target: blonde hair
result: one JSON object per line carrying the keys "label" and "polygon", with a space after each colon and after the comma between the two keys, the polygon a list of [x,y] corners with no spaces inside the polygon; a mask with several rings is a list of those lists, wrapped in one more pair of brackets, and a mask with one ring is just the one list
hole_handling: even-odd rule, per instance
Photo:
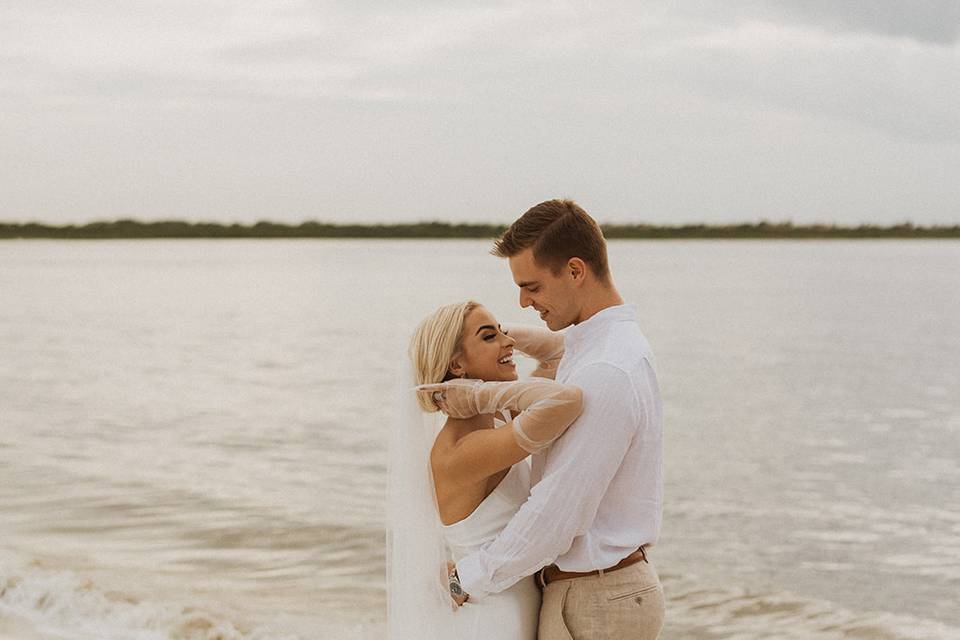
{"label": "blonde hair", "polygon": [[[440,383],[453,377],[449,370],[451,361],[461,353],[464,322],[468,314],[481,304],[470,300],[465,302],[445,305],[439,308],[421,321],[411,339],[408,353],[413,366],[416,384]],[[422,391],[417,393],[418,405],[426,412],[435,412],[439,410],[430,393]]]}

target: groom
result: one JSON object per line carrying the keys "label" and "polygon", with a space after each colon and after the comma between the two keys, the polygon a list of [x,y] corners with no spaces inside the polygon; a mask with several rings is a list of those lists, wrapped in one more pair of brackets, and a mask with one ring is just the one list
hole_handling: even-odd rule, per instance
{"label": "groom", "polygon": [[579,206],[571,200],[553,200],[536,205],[514,222],[496,244],[492,254],[508,259],[522,307],[533,307],[551,331],[564,330],[565,351],[556,374],[557,381],[583,389],[585,411],[563,437],[541,455],[533,455],[531,496],[498,537],[458,562],[450,591],[477,602],[533,573],[543,590],[539,627],[539,640],[656,638],[664,621],[664,601],[659,579],[646,549],[657,541],[661,522],[662,488],[662,409],[652,352],[638,326],[635,306],[625,305],[613,282],[607,260],[606,244],[598,224]]}

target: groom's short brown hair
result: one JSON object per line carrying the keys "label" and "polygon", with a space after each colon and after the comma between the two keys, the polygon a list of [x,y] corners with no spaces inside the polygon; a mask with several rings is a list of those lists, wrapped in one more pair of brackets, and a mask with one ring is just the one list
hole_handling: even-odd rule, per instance
{"label": "groom's short brown hair", "polygon": [[510,258],[532,247],[535,262],[550,268],[554,274],[558,274],[568,260],[574,257],[582,259],[602,282],[609,283],[609,271],[605,240],[599,225],[574,201],[566,199],[555,199],[540,203],[531,208],[515,221],[497,241],[491,253],[499,257]]}

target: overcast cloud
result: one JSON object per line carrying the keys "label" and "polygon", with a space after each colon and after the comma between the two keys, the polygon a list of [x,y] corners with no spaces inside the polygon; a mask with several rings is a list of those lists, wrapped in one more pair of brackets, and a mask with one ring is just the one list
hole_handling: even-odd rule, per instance
{"label": "overcast cloud", "polygon": [[243,221],[369,221],[439,219],[508,222],[538,201],[555,196],[574,197],[602,221],[663,223],[790,219],[797,222],[960,224],[960,4],[953,0],[770,0],[593,3],[517,2],[396,2],[383,7],[361,2],[91,0],[83,3],[12,0],[0,5],[0,220],[75,222],[123,217]]}

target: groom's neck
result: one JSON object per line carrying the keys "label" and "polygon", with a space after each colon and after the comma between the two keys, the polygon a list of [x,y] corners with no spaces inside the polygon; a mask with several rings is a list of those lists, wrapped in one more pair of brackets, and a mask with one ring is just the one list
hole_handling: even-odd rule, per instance
{"label": "groom's neck", "polygon": [[610,307],[624,304],[624,300],[612,284],[608,286],[604,285],[598,285],[586,295],[580,309],[580,313],[577,320],[574,324],[578,324],[588,319],[602,310]]}

